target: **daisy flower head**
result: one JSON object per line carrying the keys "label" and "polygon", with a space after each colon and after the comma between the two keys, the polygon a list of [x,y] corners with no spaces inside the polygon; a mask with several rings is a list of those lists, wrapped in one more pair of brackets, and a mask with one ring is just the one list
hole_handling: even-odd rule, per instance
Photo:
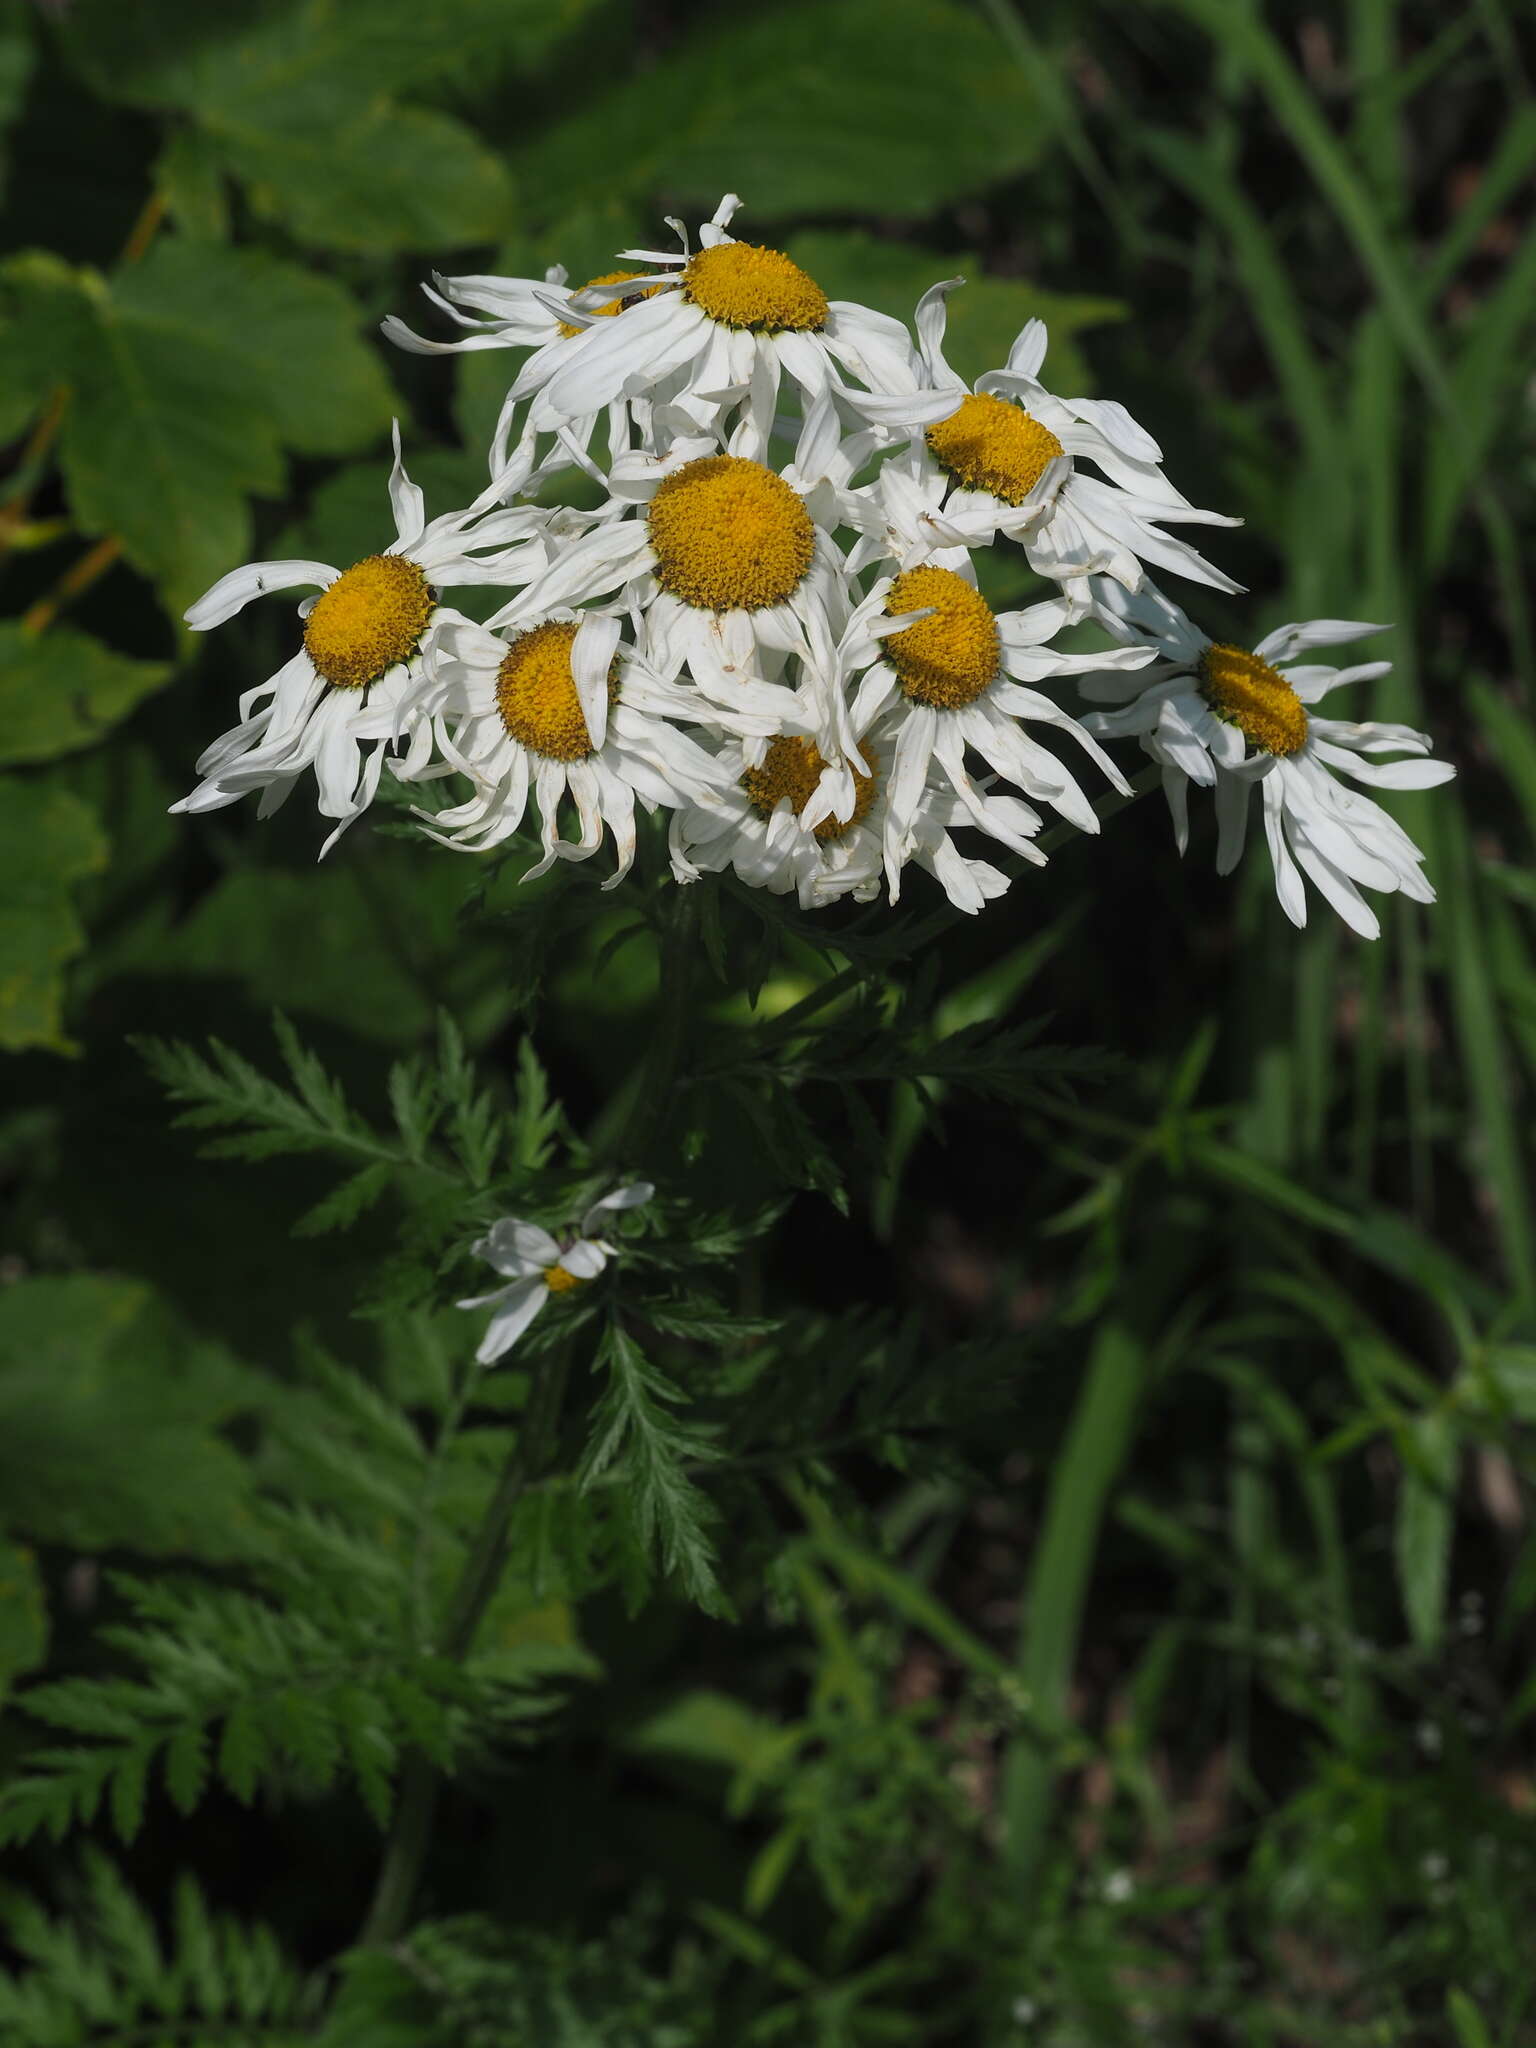
{"label": "daisy flower head", "polygon": [[[615,841],[619,863],[605,887],[613,887],[630,870],[636,848],[635,805],[649,811],[689,801],[706,807],[718,801],[722,776],[712,757],[673,722],[696,714],[689,694],[654,677],[620,642],[622,622],[611,613],[555,614],[515,606],[498,633],[451,612],[443,615],[410,709],[411,744],[395,772],[407,783],[461,772],[475,787],[467,801],[426,816],[430,836],[455,849],[484,852],[519,830],[531,797],[540,817],[542,856],[523,879],[545,874],[557,859],[584,860],[598,851],[606,829]],[[561,815],[569,799],[579,831],[573,840],[561,836]]]}
{"label": "daisy flower head", "polygon": [[479,1363],[489,1367],[509,1351],[552,1297],[573,1292],[597,1279],[609,1260],[618,1256],[618,1247],[595,1234],[610,1216],[646,1204],[655,1192],[652,1184],[639,1182],[617,1188],[589,1207],[578,1231],[556,1237],[540,1225],[517,1218],[501,1218],[471,1249],[508,1280],[506,1285],[482,1296],[462,1300],[456,1305],[468,1311],[494,1305],[495,1311],[475,1355]]}
{"label": "daisy flower head", "polygon": [[696,250],[682,222],[668,218],[682,243],[679,251],[625,250],[618,261],[646,265],[639,275],[593,284],[573,297],[575,308],[595,311],[615,300],[655,292],[562,363],[546,388],[550,407],[573,418],[586,417],[616,399],[670,379],[701,428],[726,438],[725,421],[735,415],[732,450],[761,459],[766,456],[782,383],[797,387],[805,404],[846,390],[843,372],[852,373],[872,394],[916,393],[920,381],[917,357],[903,323],[852,302],[830,300],[817,282],[782,251],[734,239],[727,227],[742,202],[729,193],[699,233]]}
{"label": "daisy flower head", "polygon": [[650,669],[669,682],[687,672],[725,731],[736,717],[788,717],[782,688],[761,700],[752,694],[765,666],[779,672],[791,655],[811,663],[834,647],[848,613],[848,581],[842,553],[816,514],[825,447],[836,443],[839,428],[829,400],[805,415],[793,460],[777,469],[751,458],[721,452],[715,441],[697,436],[678,442],[666,455],[631,454],[612,465],[609,503],[522,593],[518,603],[537,607],[600,602],[629,613],[637,620],[638,650]]}
{"label": "daisy flower head", "polygon": [[417,677],[437,619],[441,587],[496,581],[517,556],[543,561],[547,537],[537,511],[500,509],[495,485],[468,509],[427,523],[423,495],[404,470],[397,425],[389,492],[397,536],[385,549],[342,570],[318,561],[286,560],[251,564],[224,575],[184,616],[193,630],[210,630],[236,615],[254,596],[289,588],[318,585],[318,594],[301,603],[302,646],[276,674],[240,698],[240,722],[203,752],[196,765],[202,781],[171,809],[184,814],[222,808],[259,791],[259,815],[266,818],[282,804],[307,770],[315,776],[319,812],[339,822],[321,852],[373,801],[382,768],[384,748],[396,735],[398,715]]}
{"label": "daisy flower head", "polygon": [[[898,475],[887,488],[885,510],[899,510],[892,553],[987,545],[1000,535],[1018,542],[1035,571],[1067,587],[1082,610],[1089,606],[1084,581],[1091,574],[1110,577],[1132,590],[1141,586],[1144,562],[1229,592],[1241,588],[1187,543],[1162,531],[1165,522],[1233,526],[1241,521],[1192,506],[1162,475],[1160,446],[1115,400],[1059,399],[1040,380],[1048,340],[1044,322],[1030,319],[1015,341],[1005,369],[988,373],[969,388],[943,355],[948,293],[964,280],[952,279],[932,287],[919,304],[916,321],[927,390],[921,403],[893,398],[852,399],[859,411],[890,424],[923,427],[907,452],[892,459]],[[935,394],[953,398],[950,409],[934,417]],[[859,523],[872,528],[867,508]]]}
{"label": "daisy flower head", "polygon": [[[738,742],[727,742],[719,756],[734,778],[726,800],[706,810],[688,805],[675,812],[671,828],[672,873],[681,882],[730,868],[744,881],[779,894],[795,893],[802,909],[817,909],[846,896],[865,903],[879,896],[886,861],[889,737],[876,733],[861,738],[858,751],[866,770],[848,767],[849,793],[839,800],[829,792],[842,786],[812,740],[788,733],[773,739],[753,766]],[[938,879],[956,908],[971,914],[1007,889],[1008,878],[987,862],[963,856],[950,837],[951,828],[976,825],[978,815],[951,790],[931,778],[913,805],[902,841],[903,859],[915,861]],[[1013,798],[980,795],[984,829],[1040,860],[1026,840],[1039,828],[1039,814]],[[901,864],[891,877],[891,901],[899,900]]]}
{"label": "daisy flower head", "polygon": [[1436,894],[1421,872],[1423,854],[1384,809],[1339,776],[1366,787],[1425,790],[1453,778],[1454,766],[1417,757],[1377,763],[1365,756],[1392,754],[1423,757],[1433,745],[1430,737],[1403,725],[1319,717],[1312,708],[1339,687],[1380,677],[1391,669],[1385,660],[1340,667],[1297,660],[1314,648],[1343,644],[1386,629],[1366,622],[1327,619],[1284,625],[1248,648],[1212,640],[1153,586],[1134,596],[1108,583],[1097,586],[1105,625],[1126,643],[1151,649],[1156,662],[1133,680],[1115,674],[1093,677],[1082,685],[1087,696],[1122,708],[1091,714],[1085,722],[1103,737],[1137,736],[1143,751],[1159,764],[1180,853],[1187,849],[1189,783],[1213,789],[1218,827],[1217,869],[1229,874],[1244,852],[1251,795],[1258,789],[1279,902],[1294,925],[1307,922],[1304,876],[1359,936],[1377,938],[1380,921],[1359,893],[1361,886],[1432,903]]}
{"label": "daisy flower head", "polygon": [[[1041,724],[1070,738],[1087,753],[1118,792],[1128,785],[1082,725],[1032,685],[1049,677],[1105,667],[1140,667],[1152,658],[1150,650],[1130,646],[1089,654],[1060,653],[1047,643],[1074,617],[1071,605],[1060,596],[1017,611],[995,614],[980,593],[968,557],[954,567],[931,561],[879,579],[852,615],[841,650],[848,674],[858,677],[849,715],[854,730],[867,731],[878,722],[890,735],[885,835],[887,872],[893,891],[934,772],[975,825],[1029,858],[1040,858],[1029,843],[1041,821],[1031,805],[1043,802],[1085,832],[1098,833],[1099,818],[1073,774],[1027,728]],[[1004,825],[966,765],[973,751],[999,780],[1023,792],[1028,828]]]}

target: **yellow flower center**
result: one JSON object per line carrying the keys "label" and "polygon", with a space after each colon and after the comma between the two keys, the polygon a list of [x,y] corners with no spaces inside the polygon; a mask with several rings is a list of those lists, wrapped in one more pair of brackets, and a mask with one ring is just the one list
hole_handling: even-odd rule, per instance
{"label": "yellow flower center", "polygon": [[399,554],[380,554],[367,557],[347,570],[318,597],[304,626],[304,646],[319,676],[335,687],[353,689],[369,685],[415,652],[436,604],[423,571],[413,560]]}
{"label": "yellow flower center", "polygon": [[[616,296],[601,306],[591,309],[589,317],[613,317],[655,294],[662,286],[652,285],[632,294]],[[644,272],[620,270],[593,277],[582,289],[617,284],[645,275]],[[581,323],[561,321],[558,325],[560,334],[572,338],[586,330]]]}
{"label": "yellow flower center", "polygon": [[1213,643],[1205,649],[1196,665],[1200,691],[1217,716],[1238,728],[1256,748],[1282,758],[1293,754],[1305,746],[1309,720],[1305,706],[1282,674],[1257,655],[1231,644]]}
{"label": "yellow flower center", "polygon": [[932,607],[932,615],[884,639],[885,653],[909,699],[943,709],[958,709],[976,700],[999,675],[1000,639],[994,614],[975,588],[956,572],[930,564],[897,576],[886,599],[886,613],[891,616]]}
{"label": "yellow flower center", "polygon": [[543,1269],[542,1277],[549,1291],[554,1294],[566,1293],[586,1284],[582,1277],[569,1272],[561,1264],[557,1263]]}
{"label": "yellow flower center", "polygon": [[[797,817],[817,787],[826,762],[813,742],[804,737],[782,736],[771,741],[761,766],[745,771],[740,782],[754,808],[765,818],[772,816],[778,803],[786,798]],[[830,815],[812,828],[816,839],[825,842],[841,839],[864,818],[875,796],[876,773],[863,775],[854,770],[855,798],[851,816],[841,820]]]}
{"label": "yellow flower center", "polygon": [[820,330],[825,324],[829,310],[828,299],[813,279],[788,257],[775,249],[738,242],[728,242],[700,250],[690,258],[682,274],[683,295],[714,321],[733,328],[764,332]]}
{"label": "yellow flower center", "polygon": [[647,511],[650,542],[656,558],[656,575],[663,588],[689,605],[710,611],[755,610],[787,601],[809,569],[814,553],[814,526],[800,498],[784,480],[759,462],[720,454],[689,461],[660,484]]}
{"label": "yellow flower center", "polygon": [[1019,405],[990,394],[966,396],[955,413],[927,429],[925,440],[936,461],[966,489],[988,492],[1011,506],[1025,504],[1049,464],[1064,453],[1060,440]]}
{"label": "yellow flower center", "polygon": [[[521,633],[511,644],[498,669],[496,689],[497,706],[505,731],[522,746],[544,757],[569,762],[586,758],[594,751],[571,669],[571,652],[578,628],[574,622],[549,622]],[[616,655],[607,674],[610,706],[619,698],[619,659]]]}

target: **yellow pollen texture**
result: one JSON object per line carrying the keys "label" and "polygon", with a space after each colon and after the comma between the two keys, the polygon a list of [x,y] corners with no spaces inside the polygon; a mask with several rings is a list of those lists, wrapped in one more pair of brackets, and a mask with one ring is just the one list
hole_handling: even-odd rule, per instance
{"label": "yellow pollen texture", "polygon": [[[644,299],[653,296],[661,287],[653,284],[634,294],[616,297],[601,306],[591,309],[589,317],[613,317]],[[642,272],[621,270],[593,277],[582,289],[621,283],[646,274]],[[573,337],[587,330],[579,323],[562,321],[558,323],[561,335]]]}
{"label": "yellow pollen texture", "polygon": [[738,242],[728,242],[697,251],[687,263],[682,276],[683,294],[715,322],[734,328],[763,332],[821,330],[830,312],[827,297],[813,279],[780,250]]}
{"label": "yellow pollen texture", "polygon": [[1281,757],[1293,755],[1305,745],[1309,715],[1293,688],[1275,668],[1251,652],[1231,644],[1213,643],[1204,650],[1197,665],[1200,691],[1218,717],[1238,728],[1256,749]]}
{"label": "yellow pollen texture", "polygon": [[685,464],[660,484],[647,511],[649,535],[661,587],[691,606],[711,611],[756,610],[784,602],[792,595],[811,565],[814,549],[814,526],[798,494],[774,472],[749,458],[707,456]]}
{"label": "yellow pollen texture", "polygon": [[[578,626],[573,622],[548,622],[518,635],[499,666],[496,688],[498,710],[506,732],[527,750],[565,763],[587,758],[593,750],[571,668],[571,653]],[[619,659],[615,657],[608,676],[609,701],[612,705],[619,697]]]}
{"label": "yellow pollen texture", "polygon": [[965,488],[989,493],[1014,507],[1026,503],[1050,462],[1064,454],[1060,440],[1019,405],[989,394],[966,396],[955,413],[926,430],[926,442],[936,461]]}
{"label": "yellow pollen texture", "polygon": [[414,653],[436,605],[423,570],[404,555],[380,554],[365,558],[347,570],[319,596],[304,625],[304,646],[318,674],[335,688],[364,688]]}
{"label": "yellow pollen texture", "polygon": [[932,615],[884,639],[885,654],[909,699],[941,709],[958,709],[978,699],[999,674],[1000,638],[993,613],[974,587],[954,571],[929,564],[897,576],[886,599],[886,612],[891,616],[932,607]]}
{"label": "yellow pollen texture", "polygon": [[[797,817],[814,792],[827,763],[811,740],[794,736],[782,736],[771,740],[763,764],[744,773],[740,782],[754,808],[764,817],[771,817],[779,801],[786,798]],[[876,774],[861,775],[854,770],[855,798],[852,816],[842,820],[829,816],[812,828],[816,839],[825,842],[841,839],[866,815],[875,794]]]}
{"label": "yellow pollen texture", "polygon": [[557,1263],[544,1269],[542,1274],[545,1284],[551,1293],[558,1294],[569,1292],[585,1284],[581,1276],[573,1274]]}

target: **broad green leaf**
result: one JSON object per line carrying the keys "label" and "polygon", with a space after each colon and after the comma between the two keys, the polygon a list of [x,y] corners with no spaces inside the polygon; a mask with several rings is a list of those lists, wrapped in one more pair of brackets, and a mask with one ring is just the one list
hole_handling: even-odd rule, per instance
{"label": "broad green leaf", "polygon": [[219,5],[189,10],[184,0],[75,0],[63,25],[62,41],[77,70],[101,96],[148,108],[175,107],[212,122],[285,101],[323,122],[367,98],[445,76],[474,78],[502,58],[526,69],[595,9],[590,0],[438,0],[429,8],[414,0],[219,0]]}
{"label": "broad green leaf", "polygon": [[114,281],[36,253],[13,260],[4,273],[13,337],[23,349],[23,368],[41,363],[70,389],[60,452],[74,516],[85,532],[117,535],[129,560],[163,585],[167,601],[176,609],[249,553],[248,493],[276,494],[284,482],[283,445],[314,453],[339,453],[375,436],[387,422],[391,401],[380,363],[359,335],[353,304],[336,285],[261,253],[168,237]]}
{"label": "broad green leaf", "polygon": [[12,1680],[38,1666],[45,1656],[48,1636],[46,1606],[34,1559],[28,1549],[0,1538],[0,1699]]}
{"label": "broad green leaf", "polygon": [[379,354],[364,340],[355,302],[338,283],[255,249],[232,250],[189,239],[166,238],[114,284],[114,303],[125,316],[158,323],[173,319],[181,333],[199,338],[210,353],[240,363],[278,441],[306,454],[345,454],[387,432],[395,403]]}
{"label": "broad green leaf", "polygon": [[513,197],[501,160],[486,149],[462,122],[430,110],[373,105],[338,124],[317,126],[300,107],[272,106],[259,125],[211,128],[231,169],[248,183],[250,203],[260,216],[282,221],[296,236],[321,248],[430,250],[491,238],[507,231]]}
{"label": "broad green leaf", "polygon": [[1453,1420],[1443,1412],[1431,1412],[1416,1419],[1403,1446],[1403,1471],[1396,1516],[1395,1549],[1401,1597],[1414,1642],[1421,1651],[1433,1650],[1441,1634],[1454,1528],[1456,1476],[1459,1450]]}
{"label": "broad green leaf", "polygon": [[248,492],[276,493],[283,481],[283,466],[267,412],[267,393],[239,355],[209,343],[174,296],[161,302],[137,280],[127,309],[115,304],[107,281],[89,271],[74,274],[72,305],[53,281],[48,305],[27,313],[36,322],[46,312],[62,343],[58,364],[71,393],[59,448],[73,516],[87,533],[117,535],[130,562],[167,587],[172,605],[183,603],[249,554]]}
{"label": "broad green leaf", "polygon": [[247,1466],[216,1431],[250,1401],[242,1376],[218,1347],[187,1332],[143,1283],[114,1277],[78,1274],[28,1278],[0,1291],[0,1494],[10,1527],[38,1540],[85,1549],[124,1547],[155,1555],[192,1549],[205,1558],[238,1555],[252,1542]]}
{"label": "broad green leaf", "polygon": [[14,774],[0,788],[0,871],[7,877],[4,899],[0,904],[0,1047],[11,1051],[34,1046],[63,1052],[75,1049],[62,1032],[62,970],[84,944],[84,935],[71,906],[71,885],[103,867],[109,850],[92,811],[72,794]]}
{"label": "broad green leaf", "polygon": [[78,349],[83,315],[78,273],[52,253],[32,250],[9,256],[0,266],[0,440],[17,438],[62,378],[61,365]]}
{"label": "broad green leaf", "polygon": [[1052,388],[1072,397],[1091,388],[1091,376],[1074,339],[1081,330],[1125,318],[1125,306],[1106,298],[1053,293],[1021,280],[983,276],[979,257],[965,254],[945,254],[856,232],[813,231],[788,238],[786,251],[814,276],[830,298],[856,299],[910,322],[919,298],[932,284],[959,274],[968,280],[948,298],[945,352],[952,366],[969,383],[988,370],[1004,367],[1013,339],[1030,318],[1044,319],[1050,332],[1045,378]]}
{"label": "broad green leaf", "polygon": [[44,761],[95,743],[146,696],[161,687],[171,673],[171,664],[131,658],[68,626],[60,625],[41,635],[26,632],[16,621],[0,622],[0,765]]}
{"label": "broad green leaf", "polygon": [[682,44],[662,67],[626,79],[513,152],[511,163],[530,213],[540,220],[610,194],[672,200],[711,212],[723,192],[734,189],[749,203],[735,230],[750,239],[755,225],[793,214],[880,213],[919,215],[1016,174],[1036,159],[1047,137],[1038,106],[1022,74],[1000,59],[997,42],[978,15],[948,0],[818,0],[814,3],[716,14],[717,30]]}

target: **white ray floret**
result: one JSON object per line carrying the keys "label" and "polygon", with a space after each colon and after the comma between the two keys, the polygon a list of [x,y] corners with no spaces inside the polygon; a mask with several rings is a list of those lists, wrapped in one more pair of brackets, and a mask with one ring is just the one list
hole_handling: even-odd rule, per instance
{"label": "white ray floret", "polygon": [[[542,279],[473,275],[435,278],[423,289],[429,300],[465,331],[458,339],[437,341],[417,334],[395,314],[381,322],[386,337],[409,353],[437,355],[519,348],[531,350],[509,385],[491,441],[488,463],[493,476],[507,476],[521,460],[520,472],[505,487],[527,490],[562,470],[583,464],[599,419],[606,419],[609,454],[653,442],[652,406],[667,388],[656,385],[630,397],[617,395],[576,417],[553,408],[544,397],[551,380],[615,319],[653,294],[656,286],[635,282],[638,272],[611,271],[580,288],[570,287],[564,266],[552,266]],[[574,304],[578,290],[598,293],[612,287],[611,296],[589,305]],[[518,407],[528,406],[514,444]],[[540,454],[540,436],[555,437]]]}
{"label": "white ray floret", "polygon": [[462,1300],[456,1305],[468,1311],[494,1305],[495,1311],[476,1352],[477,1362],[488,1367],[508,1353],[552,1296],[572,1292],[596,1279],[620,1248],[595,1234],[609,1217],[647,1203],[655,1192],[651,1183],[637,1182],[616,1189],[589,1207],[578,1231],[557,1237],[538,1224],[512,1217],[500,1219],[471,1249],[508,1280],[506,1285],[485,1295]]}
{"label": "white ray floret", "polygon": [[[540,819],[542,856],[523,879],[541,876],[558,859],[581,860],[599,851],[605,830],[613,836],[619,863],[605,888],[620,881],[634,860],[636,810],[720,802],[723,774],[712,757],[677,725],[696,713],[695,695],[654,677],[621,641],[621,620],[609,613],[548,615],[526,608],[497,634],[449,611],[443,614],[407,712],[411,744],[395,772],[407,783],[458,772],[471,780],[475,793],[463,803],[430,814],[430,835],[457,850],[485,851],[517,832],[532,800]],[[575,839],[562,837],[561,818],[568,804],[578,828]]]}
{"label": "white ray floret", "polygon": [[1180,853],[1187,847],[1189,783],[1213,789],[1218,826],[1217,871],[1231,873],[1244,851],[1251,796],[1258,788],[1279,903],[1294,924],[1306,924],[1305,876],[1352,929],[1367,939],[1379,936],[1379,921],[1360,893],[1361,886],[1430,903],[1436,894],[1421,872],[1423,854],[1386,810],[1339,778],[1383,789],[1428,789],[1454,777],[1453,765],[1419,758],[1377,762],[1363,757],[1384,754],[1424,757],[1433,745],[1429,736],[1399,724],[1319,717],[1312,708],[1340,686],[1372,680],[1390,671],[1386,660],[1340,667],[1297,660],[1311,649],[1350,642],[1386,629],[1366,622],[1326,619],[1281,626],[1250,649],[1213,641],[1153,586],[1133,596],[1108,583],[1097,586],[1106,626],[1128,645],[1150,648],[1157,661],[1133,680],[1120,675],[1095,676],[1084,681],[1084,694],[1100,702],[1132,700],[1084,721],[1105,737],[1133,736],[1160,767]]}
{"label": "white ray floret", "polygon": [[[613,466],[610,502],[490,624],[567,605],[599,603],[633,617],[638,653],[648,669],[667,683],[688,675],[699,694],[698,722],[740,738],[765,740],[786,729],[807,733],[830,759],[847,752],[846,705],[837,683],[836,645],[848,616],[848,576],[835,540],[815,516],[823,468],[839,432],[831,405],[826,401],[805,416],[794,461],[777,471],[750,458],[727,455],[703,437],[681,442],[665,457],[631,455]],[[792,660],[802,668],[798,685],[782,680]]]}
{"label": "white ray floret", "polygon": [[891,732],[885,831],[887,873],[894,883],[935,770],[977,826],[1027,858],[1041,858],[1029,842],[1038,826],[1009,832],[972,775],[966,757],[974,750],[996,777],[1086,832],[1098,833],[1099,819],[1081,786],[1054,753],[1032,736],[1029,727],[1043,725],[1079,744],[1119,792],[1127,787],[1118,771],[1081,724],[1031,685],[1053,676],[1109,667],[1138,667],[1152,657],[1135,646],[1076,655],[1058,651],[1048,643],[1074,616],[1066,599],[1054,598],[1020,611],[994,614],[978,592],[968,559],[959,568],[930,562],[877,582],[854,613],[842,642],[845,668],[859,679],[848,716],[854,732],[867,732],[878,722]]}
{"label": "white ray floret", "polygon": [[669,219],[681,242],[680,251],[625,250],[619,260],[649,267],[619,284],[594,284],[573,296],[576,309],[596,310],[620,295],[655,292],[564,362],[546,386],[550,406],[572,418],[584,418],[623,396],[642,393],[664,380],[703,429],[720,434],[734,452],[765,460],[782,385],[797,387],[805,406],[846,389],[845,372],[874,395],[914,394],[921,376],[910,335],[901,322],[853,302],[829,300],[814,279],[780,251],[734,240],[726,228],[742,202],[729,193],[700,232],[696,251],[682,222]]}
{"label": "white ray floret", "polygon": [[314,774],[320,815],[339,821],[321,852],[373,801],[387,744],[396,737],[401,706],[418,675],[438,610],[440,588],[497,582],[521,560],[527,574],[544,562],[546,546],[559,525],[532,508],[501,509],[495,483],[468,509],[427,523],[423,495],[404,470],[397,426],[389,491],[396,533],[388,548],[343,570],[312,560],[253,563],[223,576],[185,615],[193,630],[208,630],[229,620],[257,595],[309,585],[320,593],[302,602],[303,646],[274,676],[240,696],[240,722],[203,752],[196,765],[202,780],[172,811],[202,813],[260,792],[259,816],[275,812],[307,771]]}
{"label": "white ray floret", "polygon": [[[921,404],[892,397],[853,400],[857,408],[876,421],[925,429],[883,467],[879,489],[847,496],[842,513],[866,535],[867,555],[884,553],[906,564],[943,550],[989,544],[1000,535],[1018,542],[1033,568],[1061,584],[1085,608],[1084,578],[1096,573],[1138,589],[1147,563],[1229,592],[1241,588],[1181,539],[1161,531],[1166,522],[1234,526],[1241,521],[1192,506],[1163,476],[1159,445],[1115,400],[1059,399],[1039,381],[1048,339],[1043,321],[1031,319],[1019,333],[1004,369],[983,375],[972,390],[950,366],[943,352],[947,296],[963,279],[950,279],[925,293],[916,316],[927,391]],[[935,403],[947,395],[953,404],[935,416]]]}
{"label": "white ray floret", "polygon": [[[851,772],[851,793],[835,805],[827,765],[811,741],[788,734],[774,740],[756,765],[747,759],[739,743],[726,742],[719,756],[733,777],[729,795],[711,808],[683,807],[674,814],[670,837],[673,874],[684,883],[729,868],[750,885],[796,895],[801,908],[817,909],[848,895],[862,903],[878,898],[886,871],[889,786],[884,767],[894,744],[894,732],[874,732],[858,743],[868,772]],[[1017,849],[1026,845],[1041,824],[1040,814],[1016,798],[981,794],[979,813],[941,782],[931,778],[912,807],[900,841],[904,856],[936,877],[955,907],[971,915],[1008,888],[1008,878],[988,862],[964,855],[949,836],[954,829],[978,827]],[[901,863],[889,873],[891,902],[900,899]],[[1043,858],[1028,847],[1029,859]]]}

